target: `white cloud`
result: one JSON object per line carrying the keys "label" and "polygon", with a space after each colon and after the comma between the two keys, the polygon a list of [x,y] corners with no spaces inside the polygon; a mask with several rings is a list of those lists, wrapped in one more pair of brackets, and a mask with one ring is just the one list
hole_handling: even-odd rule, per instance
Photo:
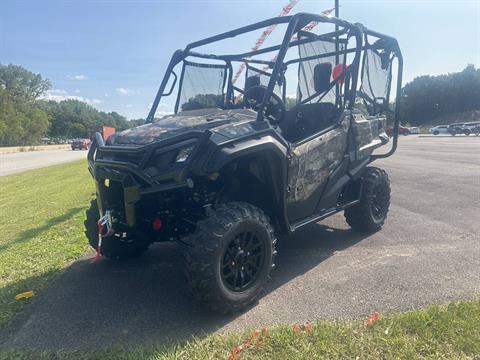
{"label": "white cloud", "polygon": [[126,104],[126,106],[125,104],[126,108],[131,108],[134,106],[131,104]]}
{"label": "white cloud", "polygon": [[80,94],[80,90],[79,89],[75,89],[74,92],[78,94],[79,92]]}
{"label": "white cloud", "polygon": [[67,91],[63,89],[57,89],[55,88],[50,90],[47,92],[53,95],[66,95],[67,93]]}
{"label": "white cloud", "polygon": [[[159,104],[157,110],[160,109],[166,109],[172,107],[169,104],[162,102],[160,103]],[[153,105],[153,102],[149,102],[147,106],[148,109],[151,109]]]}
{"label": "white cloud", "polygon": [[48,91],[43,95],[42,95],[41,99],[48,100],[50,100],[58,102],[70,99],[81,101],[86,103],[90,105],[97,105],[101,103],[102,103],[102,101],[98,99],[94,98],[86,98],[81,96],[73,95],[69,95],[66,90],[60,89],[53,89]]}
{"label": "white cloud", "polygon": [[79,80],[77,81],[87,80],[88,78],[89,77],[83,74],[78,74],[76,75],[67,75],[66,78],[70,80]]}
{"label": "white cloud", "polygon": [[117,95],[118,94],[122,96],[130,96],[135,94],[136,92],[134,90],[122,87],[118,87],[120,88],[116,88]]}

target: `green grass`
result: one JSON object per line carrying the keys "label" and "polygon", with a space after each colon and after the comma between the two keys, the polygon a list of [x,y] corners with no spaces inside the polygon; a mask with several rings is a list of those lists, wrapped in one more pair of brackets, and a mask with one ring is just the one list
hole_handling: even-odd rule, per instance
{"label": "green grass", "polygon": [[[280,325],[269,329],[268,334],[257,337],[251,342],[251,346],[243,350],[233,359],[237,360],[252,359],[278,359],[282,360],[307,359],[480,359],[480,300],[473,300],[433,306],[426,309],[383,316],[371,326],[360,320],[348,322],[321,321],[313,324],[311,332],[301,331],[296,333],[291,325]],[[240,334],[226,335],[211,335],[201,339],[195,339],[187,343],[166,349],[161,347],[144,347],[140,346],[135,349],[116,348],[93,352],[78,352],[58,351],[52,352],[0,351],[0,358],[17,359],[146,359],[154,360],[192,359],[228,359],[232,354],[232,349],[252,337],[252,331]]]}
{"label": "green grass", "polygon": [[0,328],[5,327],[29,300],[15,300],[15,295],[21,292],[33,290],[36,294],[59,272],[70,262],[84,253],[87,248],[87,242],[83,234],[83,221],[86,208],[94,192],[94,187],[86,166],[86,161],[78,161],[0,178]]}
{"label": "green grass", "polygon": [[[408,359],[427,358],[431,359],[450,358],[480,358],[480,300],[460,302],[442,306],[432,306],[425,310],[418,310],[385,316],[371,326],[367,326],[365,321],[341,322],[324,321],[313,324],[311,332],[294,332],[292,325],[275,327],[263,338],[264,344],[258,347],[254,346],[241,352],[237,359],[347,359],[364,358],[379,359]],[[232,354],[232,348],[249,337],[249,332],[238,336],[225,337],[221,336],[212,336],[202,340],[194,341],[164,354],[154,354],[148,358],[159,359],[226,359]]]}

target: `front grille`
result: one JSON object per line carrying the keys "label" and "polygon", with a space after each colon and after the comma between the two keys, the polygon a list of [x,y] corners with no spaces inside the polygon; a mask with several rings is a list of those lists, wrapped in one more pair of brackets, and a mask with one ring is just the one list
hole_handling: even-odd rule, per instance
{"label": "front grille", "polygon": [[125,162],[137,165],[141,162],[144,155],[144,153],[124,153],[121,152],[117,153],[113,153],[112,156],[113,154],[112,160],[121,162]]}
{"label": "front grille", "polygon": [[110,150],[100,150],[97,155],[97,159],[114,161],[119,162],[126,163],[137,166],[141,163],[143,158],[145,155],[145,151],[138,152],[118,151],[114,151]]}

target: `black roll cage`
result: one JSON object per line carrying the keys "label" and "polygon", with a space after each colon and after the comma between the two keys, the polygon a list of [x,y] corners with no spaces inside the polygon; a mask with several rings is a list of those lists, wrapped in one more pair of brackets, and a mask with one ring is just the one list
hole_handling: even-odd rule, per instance
{"label": "black roll cage", "polygon": [[[387,35],[371,30],[358,23],[354,24],[338,18],[306,13],[299,13],[294,15],[272,18],[213,36],[202,40],[191,43],[183,50],[177,50],[173,55],[167,67],[166,71],[147,118],[147,122],[153,122],[156,112],[162,96],[170,95],[177,81],[177,75],[174,71],[175,66],[188,57],[192,57],[224,61],[229,74],[227,96],[233,92],[234,87],[232,83],[232,61],[255,64],[268,65],[272,70],[263,101],[257,113],[257,121],[263,121],[265,105],[272,94],[277,80],[289,64],[336,55],[338,61],[338,55],[350,53],[355,53],[354,58],[350,67],[351,79],[351,90],[346,96],[345,100],[349,99],[349,109],[353,108],[356,96],[361,53],[372,46],[365,41],[368,35],[382,40],[387,43],[394,56],[390,60],[390,62],[397,58],[397,75],[396,100],[394,114],[393,142],[390,150],[384,154],[372,155],[372,160],[387,157],[393,154],[397,147],[398,137],[403,61],[402,55],[396,39]],[[288,24],[281,44],[238,54],[226,55],[203,54],[191,50],[199,47],[273,25]],[[337,44],[346,41],[338,37],[345,34],[349,37],[356,37],[356,47],[328,53],[283,62],[288,49],[292,47],[320,40],[333,41]],[[343,29],[328,33],[318,35],[302,30],[310,22],[329,23],[336,25],[336,29],[342,27]],[[279,50],[275,61],[269,61],[254,59],[250,59],[250,57]],[[172,73],[174,77],[170,90],[164,93]],[[302,36],[297,40],[291,40],[295,33]],[[175,109],[178,110],[178,98]]]}

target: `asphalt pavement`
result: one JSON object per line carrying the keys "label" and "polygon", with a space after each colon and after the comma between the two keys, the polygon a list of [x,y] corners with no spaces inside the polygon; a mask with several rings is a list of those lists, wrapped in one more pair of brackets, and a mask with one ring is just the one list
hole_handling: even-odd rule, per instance
{"label": "asphalt pavement", "polygon": [[158,244],[141,258],[125,263],[115,263],[104,259],[94,264],[86,257],[74,263],[19,315],[2,336],[5,346],[46,349],[59,348],[91,350],[107,346],[175,342],[216,332],[227,332],[273,325],[277,323],[299,323],[321,319],[340,319],[363,318],[374,312],[406,310],[431,304],[475,297],[480,292],[480,138],[435,138],[401,137],[397,154],[375,164],[388,170],[392,184],[392,204],[386,224],[382,230],[370,236],[361,236],[350,231],[341,213],[300,231],[294,237],[280,244],[277,265],[265,294],[255,306],[245,313],[227,317],[210,314],[197,307],[187,295],[181,273],[179,248],[174,244]]}
{"label": "asphalt pavement", "polygon": [[33,151],[14,153],[0,154],[0,176],[4,176],[29,170],[67,162],[78,160],[86,158],[87,151],[83,150],[57,149],[59,150]]}

